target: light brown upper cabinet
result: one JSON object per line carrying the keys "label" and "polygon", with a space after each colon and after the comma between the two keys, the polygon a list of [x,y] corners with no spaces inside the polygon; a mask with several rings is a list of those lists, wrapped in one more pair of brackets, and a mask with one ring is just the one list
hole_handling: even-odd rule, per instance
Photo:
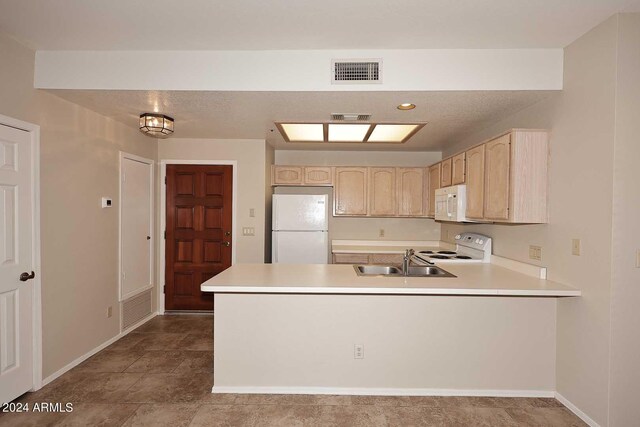
{"label": "light brown upper cabinet", "polygon": [[425,181],[423,168],[397,168],[397,178],[398,216],[424,216],[424,187]]}
{"label": "light brown upper cabinet", "polygon": [[464,152],[452,157],[452,181],[451,185],[456,185],[465,183],[465,177],[466,173],[465,166],[466,160],[465,152]]}
{"label": "light brown upper cabinet", "polygon": [[304,185],[311,186],[329,186],[333,185],[333,167],[304,166]]}
{"label": "light brown upper cabinet", "polygon": [[363,216],[367,215],[368,178],[368,168],[364,167],[336,167],[335,172],[334,205],[334,215],[339,216]]}
{"label": "light brown upper cabinet", "polygon": [[484,211],[484,169],[485,146],[481,145],[471,149],[466,152],[466,194],[467,198],[466,205],[466,217],[472,219],[482,219]]}
{"label": "light brown upper cabinet", "polygon": [[272,166],[272,185],[303,185],[303,167],[299,166]]}
{"label": "light brown upper cabinet", "polygon": [[441,177],[441,163],[437,163],[429,168],[429,175],[428,179],[429,191],[429,207],[428,216],[432,217],[435,216],[435,190],[440,189]]}
{"label": "light brown upper cabinet", "polygon": [[514,129],[466,152],[467,218],[496,222],[519,223],[544,223],[548,222],[547,207],[548,158],[548,132],[543,130]]}
{"label": "light brown upper cabinet", "polygon": [[396,168],[392,167],[369,167],[369,185],[368,214],[372,216],[393,216],[397,215],[396,188]]}
{"label": "light brown upper cabinet", "polygon": [[485,144],[485,177],[484,200],[484,218],[491,220],[509,220],[510,164],[511,140],[511,134],[506,134]]}
{"label": "light brown upper cabinet", "polygon": [[447,187],[452,185],[452,159],[448,158],[441,162],[441,182],[440,187]]}

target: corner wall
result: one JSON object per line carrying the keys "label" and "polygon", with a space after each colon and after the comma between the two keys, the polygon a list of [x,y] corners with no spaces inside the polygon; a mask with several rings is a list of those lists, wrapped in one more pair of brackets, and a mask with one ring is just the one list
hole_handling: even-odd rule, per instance
{"label": "corner wall", "polygon": [[[43,377],[48,377],[74,360],[119,334],[120,307],[118,301],[118,234],[119,150],[156,160],[157,156],[156,140],[145,137],[137,131],[91,111],[33,87],[35,53],[9,37],[0,34],[0,114],[41,125],[41,259],[43,326]],[[113,197],[114,207],[110,209],[100,209],[101,196]],[[108,306],[113,306],[113,317],[106,316]]]}
{"label": "corner wall", "polygon": [[[494,240],[494,254],[549,267],[549,279],[565,283],[582,290],[583,297],[558,300],[557,327],[557,391],[601,426],[607,425],[609,392],[609,368],[611,328],[611,261],[613,164],[615,129],[616,89],[617,18],[613,16],[565,48],[564,90],[470,137],[448,150],[446,156],[513,127],[551,129],[550,152],[550,183],[549,206],[550,221],[548,225],[465,225],[443,224],[442,238],[451,241],[454,235],[462,231],[474,231],[492,236]],[[542,262],[535,262],[528,258],[528,245],[542,246]],[[582,256],[571,256],[571,241],[574,237],[582,239]]]}

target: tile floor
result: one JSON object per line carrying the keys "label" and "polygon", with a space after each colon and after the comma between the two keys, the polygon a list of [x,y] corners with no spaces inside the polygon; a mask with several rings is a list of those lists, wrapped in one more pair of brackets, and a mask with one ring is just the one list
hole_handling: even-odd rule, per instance
{"label": "tile floor", "polygon": [[301,395],[215,395],[210,393],[212,382],[213,317],[208,316],[167,316],[156,317],[37,392],[25,394],[15,401],[24,403],[49,402],[73,403],[73,413],[24,413],[0,414],[0,426],[287,426],[582,426],[586,425],[555,399],[526,398],[393,397]]}

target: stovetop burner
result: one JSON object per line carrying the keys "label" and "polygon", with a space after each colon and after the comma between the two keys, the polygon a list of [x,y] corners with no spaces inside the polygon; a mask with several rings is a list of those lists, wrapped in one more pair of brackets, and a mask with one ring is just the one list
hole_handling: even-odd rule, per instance
{"label": "stovetop burner", "polygon": [[417,253],[422,254],[433,254],[434,252],[430,250],[422,250],[424,251],[420,251]]}
{"label": "stovetop burner", "polygon": [[472,257],[464,255],[457,255],[453,258],[467,260],[469,259],[472,259]]}
{"label": "stovetop burner", "polygon": [[450,257],[445,255],[432,255],[428,257],[430,258],[437,259],[450,259]]}
{"label": "stovetop burner", "polygon": [[445,251],[438,251],[438,254],[452,255],[456,255],[456,252],[454,251],[449,251],[443,250]]}

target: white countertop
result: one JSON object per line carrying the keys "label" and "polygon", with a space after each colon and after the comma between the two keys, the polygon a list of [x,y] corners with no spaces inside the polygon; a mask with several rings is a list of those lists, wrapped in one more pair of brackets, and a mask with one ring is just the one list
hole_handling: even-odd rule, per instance
{"label": "white countertop", "polygon": [[457,264],[453,263],[440,266],[458,277],[403,277],[357,276],[352,265],[320,264],[237,264],[201,284],[202,292],[225,293],[289,293],[312,294],[364,294],[413,295],[471,295],[504,296],[558,297],[581,296],[581,291],[562,284],[533,277],[491,264]]}

